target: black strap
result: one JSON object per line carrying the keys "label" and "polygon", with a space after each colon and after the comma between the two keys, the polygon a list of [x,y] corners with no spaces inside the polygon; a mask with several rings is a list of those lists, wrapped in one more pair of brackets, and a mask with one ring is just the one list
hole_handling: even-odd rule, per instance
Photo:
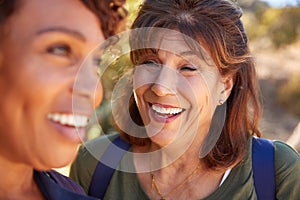
{"label": "black strap", "polygon": [[252,151],[252,161],[254,181],[254,184],[258,200],[274,200],[276,197],[276,193],[275,186],[276,188],[275,180],[274,157],[274,146],[272,141],[266,139],[258,138],[253,138]]}
{"label": "black strap", "polygon": [[119,164],[124,155],[130,147],[131,145],[119,137],[118,137],[112,141],[100,159],[100,161],[97,165],[91,181],[88,194],[90,195],[98,198],[103,199],[111,179],[115,170]]}

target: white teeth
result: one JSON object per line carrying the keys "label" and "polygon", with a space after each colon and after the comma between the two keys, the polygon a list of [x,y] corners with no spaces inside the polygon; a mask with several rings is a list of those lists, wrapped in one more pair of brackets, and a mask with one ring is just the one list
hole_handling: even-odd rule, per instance
{"label": "white teeth", "polygon": [[88,117],[81,115],[64,114],[54,113],[50,113],[52,114],[48,114],[47,117],[49,119],[59,123],[63,125],[73,126],[78,127],[85,127],[88,123]]}
{"label": "white teeth", "polygon": [[167,108],[161,107],[158,105],[152,105],[152,109],[156,112],[162,114],[170,114],[172,115],[177,114],[183,111],[183,109],[181,108]]}

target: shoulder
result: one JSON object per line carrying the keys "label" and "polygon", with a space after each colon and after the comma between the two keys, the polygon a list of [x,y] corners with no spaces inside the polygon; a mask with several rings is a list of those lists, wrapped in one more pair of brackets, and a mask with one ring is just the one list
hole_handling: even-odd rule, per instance
{"label": "shoulder", "polygon": [[299,157],[299,153],[297,153],[297,151],[286,143],[282,141],[279,141],[275,140],[274,143],[275,151],[281,151],[285,153],[289,153],[294,154],[294,155]]}
{"label": "shoulder", "polygon": [[97,162],[102,155],[105,151],[111,142],[113,140],[120,135],[116,133],[117,134],[104,135],[97,138],[89,141],[85,143],[86,144],[80,146],[77,157],[75,162],[82,162],[86,164],[86,163]]}
{"label": "shoulder", "polygon": [[[262,139],[269,142],[264,142],[260,139],[256,141],[256,144],[259,144],[260,146],[265,148],[256,148],[256,150],[259,150],[269,148],[272,146],[266,144],[269,143],[273,143],[274,149],[274,154],[275,164],[280,164],[296,163],[300,162],[300,156],[298,152],[290,146],[284,142],[275,140],[275,141],[264,139]],[[252,148],[254,144],[252,139],[252,141]]]}
{"label": "shoulder", "polygon": [[300,189],[299,191],[300,185],[299,177],[300,175],[300,157],[298,153],[291,147],[287,144],[283,142],[279,141],[274,141],[275,158],[275,162],[276,190],[277,196],[276,194],[277,199],[295,199],[299,198],[300,194]]}
{"label": "shoulder", "polygon": [[277,166],[276,168],[288,168],[289,166],[296,165],[300,165],[300,157],[299,153],[287,144],[281,141],[274,141],[275,160],[275,162]]}
{"label": "shoulder", "polygon": [[70,177],[73,179],[83,187],[86,193],[88,192],[89,186],[96,167],[99,161],[99,160],[107,148],[108,146],[114,138],[118,137],[119,134],[112,134],[110,135],[104,135],[97,138],[93,140],[87,142],[83,145],[80,146],[77,157],[73,163],[72,163],[70,171]]}
{"label": "shoulder", "polygon": [[95,139],[91,140],[80,146],[77,158],[76,160],[80,161],[84,161],[84,163],[89,162],[87,163],[98,161],[106,150],[113,140],[119,136],[119,133],[113,133],[115,134],[103,135]]}

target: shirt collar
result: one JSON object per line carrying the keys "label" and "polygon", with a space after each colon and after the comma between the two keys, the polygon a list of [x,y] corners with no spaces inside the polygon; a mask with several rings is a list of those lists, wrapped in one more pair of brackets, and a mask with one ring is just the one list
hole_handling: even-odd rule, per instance
{"label": "shirt collar", "polygon": [[57,200],[61,199],[68,200],[96,200],[95,198],[76,193],[65,188],[56,183],[47,173],[47,172],[34,171],[34,178],[38,186],[42,193],[46,198],[46,199],[53,200]]}

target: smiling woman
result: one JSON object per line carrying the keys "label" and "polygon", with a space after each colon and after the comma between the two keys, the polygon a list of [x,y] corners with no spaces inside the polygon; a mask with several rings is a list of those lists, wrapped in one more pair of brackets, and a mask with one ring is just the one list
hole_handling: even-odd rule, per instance
{"label": "smiling woman", "polygon": [[[121,133],[101,137],[87,143],[81,148],[78,156],[71,168],[71,175],[91,194],[108,199],[168,199],[201,199],[212,200],[229,199],[233,200],[298,199],[300,195],[298,175],[300,176],[300,155],[285,143],[278,141],[270,141],[260,138],[261,132],[258,127],[261,109],[255,67],[250,50],[247,36],[241,19],[242,11],[235,1],[225,0],[145,0],[140,8],[129,35],[130,53],[134,68],[126,81],[120,80],[123,93],[113,96],[112,105],[119,105],[114,113],[115,120]],[[102,181],[106,181],[107,187],[101,187]],[[263,156],[270,149],[270,154]],[[120,101],[124,95],[124,102]],[[124,154],[124,149],[129,149]],[[111,173],[111,178],[106,174]]]}
{"label": "smiling woman", "polygon": [[[77,194],[69,190],[84,193],[77,185],[68,179],[48,169],[65,166],[75,158],[78,145],[86,135],[85,128],[94,109],[102,100],[102,88],[97,75],[97,66],[89,64],[81,66],[86,56],[96,47],[116,31],[118,22],[124,17],[119,13],[115,7],[122,8],[122,0],[113,8],[114,2],[65,0],[5,0],[0,2],[0,91],[1,95],[0,112],[0,166],[0,176],[2,180],[0,184],[0,199],[90,199],[82,194]],[[105,20],[109,18],[115,27]],[[71,105],[76,101],[76,106]]]}

